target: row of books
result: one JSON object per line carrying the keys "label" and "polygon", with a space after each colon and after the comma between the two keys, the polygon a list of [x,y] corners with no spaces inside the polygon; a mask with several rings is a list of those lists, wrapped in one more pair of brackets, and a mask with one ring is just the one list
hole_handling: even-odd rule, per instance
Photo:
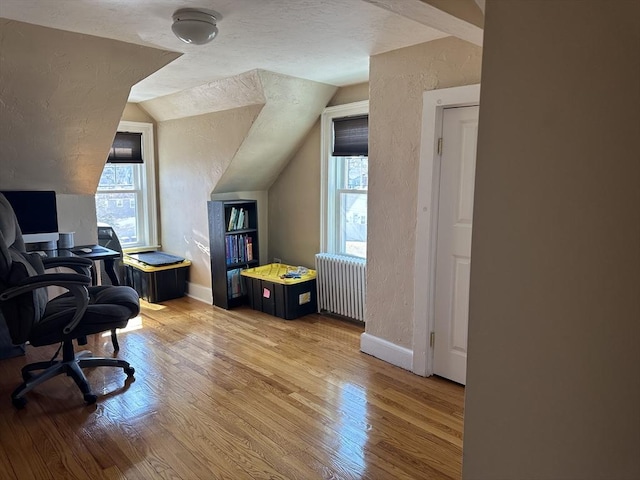
{"label": "row of books", "polygon": [[228,235],[225,237],[226,263],[228,265],[252,261],[254,259],[253,252],[253,239],[250,235],[244,234],[236,234],[234,235]]}
{"label": "row of books", "polygon": [[243,280],[241,274],[242,269],[238,268],[227,271],[227,290],[229,298],[236,298],[245,295],[245,289]]}
{"label": "row of books", "polygon": [[228,231],[240,230],[249,228],[249,213],[246,209],[240,208],[232,207],[228,224],[227,232]]}

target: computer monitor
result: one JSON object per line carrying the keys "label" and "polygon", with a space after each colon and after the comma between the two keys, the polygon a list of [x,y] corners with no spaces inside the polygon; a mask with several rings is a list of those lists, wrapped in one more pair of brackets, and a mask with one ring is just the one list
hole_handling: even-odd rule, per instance
{"label": "computer monitor", "polygon": [[2,191],[2,192],[11,205],[15,213],[22,232],[25,243],[34,243],[57,242],[59,238],[58,230],[57,207],[55,191]]}

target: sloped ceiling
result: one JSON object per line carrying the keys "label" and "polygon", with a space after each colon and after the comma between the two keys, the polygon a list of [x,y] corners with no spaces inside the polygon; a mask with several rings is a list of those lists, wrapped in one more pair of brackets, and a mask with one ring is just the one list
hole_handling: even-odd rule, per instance
{"label": "sloped ceiling", "polygon": [[441,31],[479,46],[483,44],[484,6],[484,0],[361,0],[431,28],[435,28]]}
{"label": "sloped ceiling", "polygon": [[258,117],[252,126],[249,134],[237,152],[231,164],[214,189],[213,193],[224,193],[242,190],[265,190],[270,187],[311,128],[318,119],[322,111],[336,91],[337,87],[302,79],[285,76],[258,70],[266,102]]}
{"label": "sloped ceiling", "polygon": [[0,163],[1,167],[0,188],[11,189],[52,189],[63,194],[94,194],[111,144],[132,86],[181,55],[177,53],[113,40],[48,28],[0,18]]}
{"label": "sloped ceiling", "polygon": [[[139,102],[189,89],[216,80],[233,77],[255,69],[259,69],[337,86],[367,82],[369,56],[429,41],[448,35],[442,31],[360,0],[208,0],[188,1],[164,0],[0,0],[0,17],[74,32],[87,34],[184,53],[178,60],[140,82],[132,90],[130,102]],[[221,14],[218,37],[210,44],[200,46],[188,45],[176,38],[171,31],[172,13],[180,7],[198,7],[215,10]],[[454,0],[456,4],[473,0]]]}
{"label": "sloped ceiling", "polygon": [[337,87],[316,82],[260,70],[255,70],[243,74],[210,83],[170,95],[143,102],[139,105],[157,120],[164,121],[254,105],[262,105],[259,115],[248,130],[244,140],[216,185],[212,193],[226,193],[244,190],[259,191],[268,189],[336,91]]}
{"label": "sloped ceiling", "polygon": [[[220,38],[205,48],[186,47],[171,34],[168,22],[176,5],[169,0],[56,0],[0,0],[2,15],[16,20],[0,19],[1,60],[0,69],[0,141],[3,147],[0,185],[9,188],[54,188],[61,193],[93,194],[127,97],[133,101],[147,99],[140,106],[158,121],[173,120],[250,105],[264,105],[213,193],[269,188],[337,88],[333,85],[343,85],[367,79],[368,56],[372,54],[422,42],[452,34],[480,44],[482,13],[475,0],[434,0],[294,1],[220,0],[216,5],[223,15]],[[66,29],[59,30],[22,23],[17,20]],[[172,62],[181,55],[163,49],[169,48],[186,52],[178,61]]]}
{"label": "sloped ceiling", "polygon": [[139,105],[157,121],[171,120],[232,109],[252,105],[262,105],[266,101],[259,74],[255,70],[250,72],[211,82],[175,93],[139,103]]}

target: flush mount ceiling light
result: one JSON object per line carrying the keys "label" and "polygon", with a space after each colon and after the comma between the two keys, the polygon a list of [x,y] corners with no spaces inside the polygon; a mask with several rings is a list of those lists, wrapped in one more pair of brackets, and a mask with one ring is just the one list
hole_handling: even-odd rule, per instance
{"label": "flush mount ceiling light", "polygon": [[217,20],[222,17],[218,14],[214,15],[213,12],[191,8],[183,8],[175,11],[173,15],[173,20],[172,31],[177,37],[186,43],[198,45],[203,45],[213,40],[218,33],[218,29],[216,25]]}

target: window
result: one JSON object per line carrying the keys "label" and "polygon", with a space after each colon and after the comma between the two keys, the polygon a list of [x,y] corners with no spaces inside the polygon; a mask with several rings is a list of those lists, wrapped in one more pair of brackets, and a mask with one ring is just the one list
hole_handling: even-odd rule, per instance
{"label": "window", "polygon": [[96,195],[97,222],[107,224],[113,227],[123,248],[153,246],[157,245],[157,226],[155,196],[155,176],[153,142],[153,124],[122,121],[119,126],[110,154],[101,176]]}
{"label": "window", "polygon": [[322,115],[322,174],[321,249],[325,252],[349,255],[366,258],[367,236],[368,145],[368,101],[327,108]]}

